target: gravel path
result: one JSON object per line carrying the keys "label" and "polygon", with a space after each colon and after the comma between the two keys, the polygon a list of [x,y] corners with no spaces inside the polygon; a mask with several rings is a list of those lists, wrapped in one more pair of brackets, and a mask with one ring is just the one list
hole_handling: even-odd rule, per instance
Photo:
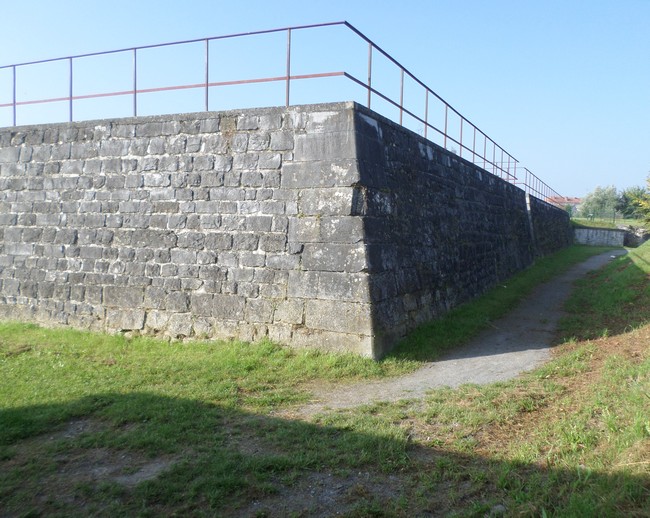
{"label": "gravel path", "polygon": [[382,401],[422,398],[428,390],[445,386],[454,388],[467,383],[485,384],[513,378],[523,372],[532,370],[550,359],[551,348],[558,322],[562,315],[562,306],[570,293],[574,282],[588,272],[602,267],[616,256],[626,254],[624,249],[595,256],[573,267],[565,273],[538,287],[514,310],[500,319],[470,342],[412,373],[401,377],[378,381],[357,383],[334,388],[315,388],[314,401],[298,409],[298,414],[309,415],[328,409],[342,409]]}

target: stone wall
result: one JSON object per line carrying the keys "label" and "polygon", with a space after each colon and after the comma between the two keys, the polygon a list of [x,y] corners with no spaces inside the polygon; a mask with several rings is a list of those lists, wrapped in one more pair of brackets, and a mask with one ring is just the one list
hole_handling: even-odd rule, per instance
{"label": "stone wall", "polygon": [[[549,238],[547,220],[564,236],[561,211],[547,209],[527,212],[524,192],[352,102],[325,105],[152,117],[0,129],[0,313],[2,317],[112,331],[158,334],[174,338],[206,337],[254,340],[264,337],[291,345],[350,351],[379,358],[415,325],[437,316],[532,263],[536,248],[545,254],[565,243]],[[528,216],[535,224],[538,248],[533,241]]]}
{"label": "stone wall", "polygon": [[622,229],[578,228],[575,229],[575,243],[593,246],[609,246],[622,247],[625,243],[626,231]]}
{"label": "stone wall", "polygon": [[454,307],[482,293],[532,263],[537,255],[545,255],[572,244],[572,236],[568,213],[532,197],[532,210],[528,210],[524,191],[387,120],[359,106],[357,113],[357,144],[363,189],[360,203],[363,214],[377,339],[375,345],[377,351],[385,351],[416,326],[442,315]]}
{"label": "stone wall", "polygon": [[536,251],[536,255],[542,256],[552,253],[573,243],[574,239],[573,229],[568,212],[560,209],[537,198],[531,196],[527,196],[527,201],[531,218],[531,223],[533,230],[533,240]]}

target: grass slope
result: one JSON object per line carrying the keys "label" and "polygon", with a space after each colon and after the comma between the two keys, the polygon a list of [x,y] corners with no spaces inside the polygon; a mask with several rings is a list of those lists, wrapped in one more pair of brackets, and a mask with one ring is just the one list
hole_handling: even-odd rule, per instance
{"label": "grass slope", "polygon": [[[46,330],[24,324],[2,324],[0,333],[0,514],[11,516],[131,515],[238,516],[393,516],[482,516],[489,513],[513,516],[646,516],[650,505],[650,299],[650,245],[644,245],[581,282],[568,306],[570,314],[561,331],[570,340],[558,347],[556,358],[543,368],[511,382],[432,391],[424,401],[383,404],[316,416],[307,422],[282,416],[307,396],[310,384],[392,376],[411,370],[441,349],[463,341],[463,336],[439,340],[438,326],[421,330],[392,357],[377,363],[355,357],[289,350],[272,344],[212,343],[181,344],[59,330]],[[513,304],[523,291],[564,269],[588,248],[565,252],[574,259],[552,258],[522,274],[532,276],[486,295],[449,327],[451,335],[460,322],[483,326],[503,305]]]}
{"label": "grass slope", "polygon": [[595,219],[585,218],[572,218],[572,224],[578,228],[607,228],[612,229],[628,227],[646,227],[647,223],[643,219],[629,218],[612,217],[608,218],[599,218]]}

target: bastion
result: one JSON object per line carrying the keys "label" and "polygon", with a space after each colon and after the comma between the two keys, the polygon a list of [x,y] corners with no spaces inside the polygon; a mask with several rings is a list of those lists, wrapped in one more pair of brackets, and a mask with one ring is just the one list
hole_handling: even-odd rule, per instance
{"label": "bastion", "polygon": [[343,103],[91,121],[0,129],[0,317],[95,330],[159,335],[172,338],[268,339],[288,345],[349,352],[379,359],[416,326],[438,317],[530,265],[535,258],[571,244],[572,233],[567,212],[525,194],[521,189],[357,104]]}

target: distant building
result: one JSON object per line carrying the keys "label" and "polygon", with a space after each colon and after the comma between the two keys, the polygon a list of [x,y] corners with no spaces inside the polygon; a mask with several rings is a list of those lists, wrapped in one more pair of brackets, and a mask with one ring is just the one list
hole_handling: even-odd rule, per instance
{"label": "distant building", "polygon": [[570,206],[569,212],[573,214],[576,212],[577,208],[582,202],[581,198],[576,197],[554,196],[550,196],[552,197],[547,197],[545,201],[556,206],[563,208],[569,208]]}

